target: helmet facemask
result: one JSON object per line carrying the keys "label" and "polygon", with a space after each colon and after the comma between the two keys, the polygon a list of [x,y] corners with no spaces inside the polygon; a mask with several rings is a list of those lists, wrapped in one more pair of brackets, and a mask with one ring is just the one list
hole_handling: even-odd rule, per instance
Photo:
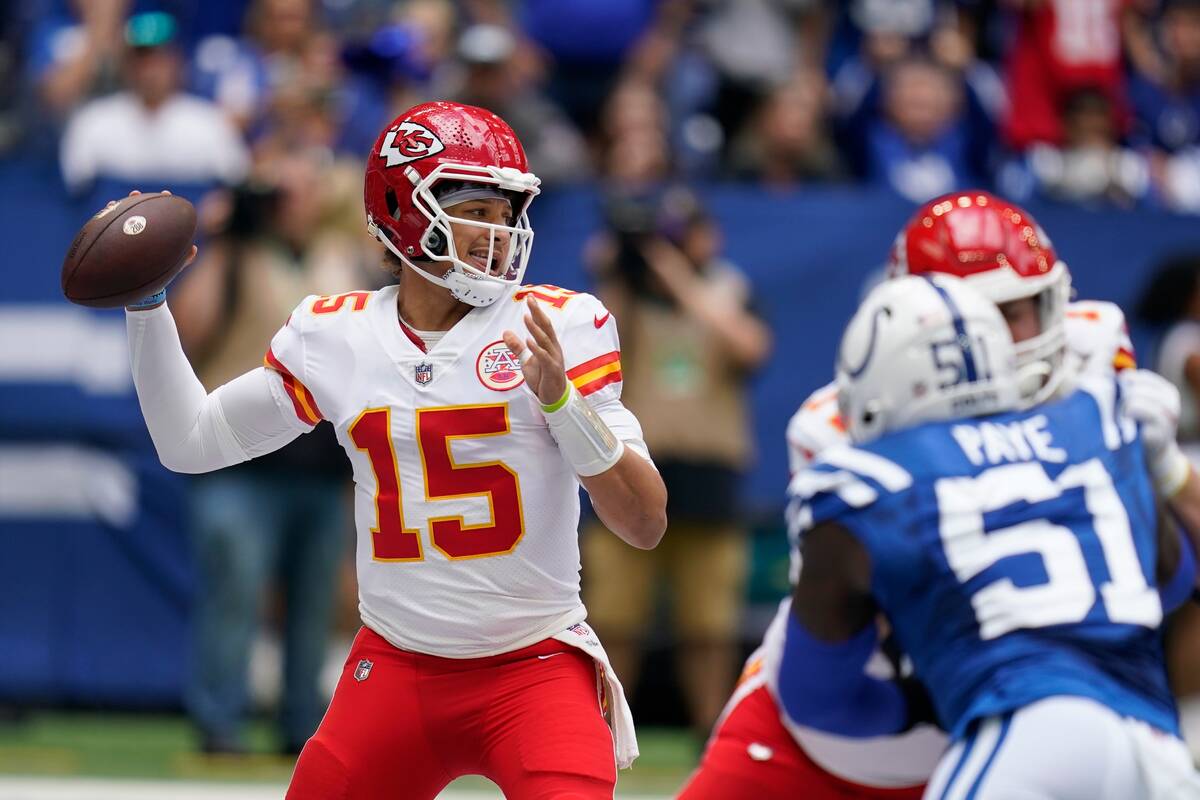
{"label": "helmet facemask", "polygon": [[[424,177],[410,167],[404,175],[413,182],[412,205],[428,221],[420,240],[420,252],[410,245],[401,252],[377,225],[369,224],[369,229],[405,264],[433,283],[447,288],[456,299],[477,307],[491,305],[511,288],[520,285],[531,253],[533,233],[527,214],[529,204],[539,192],[539,179],[534,175],[511,168],[454,164],[441,164]],[[450,216],[444,208],[474,199],[503,198],[513,205],[513,224],[507,225]],[[487,270],[467,260],[470,255],[457,253],[452,224],[480,229],[488,233]],[[418,266],[414,261],[446,263],[449,268],[440,276]],[[507,234],[507,243],[500,244],[501,233]]]}
{"label": "helmet facemask", "polygon": [[1056,395],[1064,385],[1068,370],[1066,359],[1067,345],[1065,327],[1065,311],[1070,298],[1070,276],[1065,264],[1059,260],[1046,275],[1036,279],[1023,278],[1007,269],[996,270],[967,277],[967,282],[999,306],[1017,300],[1032,298],[1036,301],[1040,326],[1038,334],[1015,343],[1016,377],[1022,400],[1021,407],[1029,407],[1047,401]]}

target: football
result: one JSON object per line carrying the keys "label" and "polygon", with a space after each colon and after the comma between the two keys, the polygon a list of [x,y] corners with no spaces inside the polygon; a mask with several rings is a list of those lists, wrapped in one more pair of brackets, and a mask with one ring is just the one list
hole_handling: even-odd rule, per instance
{"label": "football", "polygon": [[76,234],[62,264],[61,287],[66,299],[81,305],[100,308],[118,308],[155,294],[182,270],[190,253],[196,228],[197,217],[194,206],[186,199],[165,193],[146,193],[125,198],[97,213]]}

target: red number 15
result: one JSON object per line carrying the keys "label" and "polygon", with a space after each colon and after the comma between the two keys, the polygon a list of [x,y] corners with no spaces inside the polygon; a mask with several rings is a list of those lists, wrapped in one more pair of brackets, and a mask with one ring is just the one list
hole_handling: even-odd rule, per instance
{"label": "red number 15", "polygon": [[[429,519],[431,543],[450,559],[478,558],[511,553],[525,532],[518,475],[501,461],[461,464],[455,462],[450,448],[454,439],[487,437],[507,434],[510,430],[506,404],[418,409],[416,413],[416,433],[424,470],[425,500],[485,497],[491,510],[491,522],[469,526],[461,515]],[[357,449],[367,452],[376,480],[376,526],[371,529],[374,560],[383,561],[418,561],[424,559],[420,531],[404,526],[400,478],[391,431],[390,408],[366,409],[347,430]]]}

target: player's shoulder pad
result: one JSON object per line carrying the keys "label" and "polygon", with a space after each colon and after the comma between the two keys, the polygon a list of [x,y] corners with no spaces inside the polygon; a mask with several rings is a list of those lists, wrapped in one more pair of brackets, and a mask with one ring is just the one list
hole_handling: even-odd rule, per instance
{"label": "player's shoulder pad", "polygon": [[1065,312],[1067,341],[1070,349],[1082,358],[1082,370],[1087,371],[1105,373],[1137,368],[1136,356],[1129,335],[1125,314],[1117,304],[1105,301],[1076,301],[1068,305]]}
{"label": "player's shoulder pad", "polygon": [[1104,327],[1105,329],[1122,330],[1126,327],[1126,320],[1124,312],[1117,304],[1107,301],[1089,300],[1079,300],[1068,303],[1065,310],[1065,314],[1067,319]]}
{"label": "player's shoulder pad", "polygon": [[846,441],[845,429],[838,412],[836,384],[831,382],[813,392],[801,405],[788,421],[785,435],[788,447],[790,468],[793,473],[806,466],[827,448]]}
{"label": "player's shoulder pad", "polygon": [[298,325],[302,331],[316,331],[342,324],[353,319],[357,319],[369,308],[371,303],[379,301],[379,291],[356,290],[332,295],[310,295],[304,298],[292,312],[289,323]]}
{"label": "player's shoulder pad", "polygon": [[606,326],[612,325],[615,331],[615,322],[610,313],[597,296],[587,292],[571,292],[561,307],[561,318],[562,330],[581,328],[585,331],[604,330]]}
{"label": "player's shoulder pad", "polygon": [[313,394],[308,387],[306,328],[310,325],[309,312],[311,305],[318,297],[314,295],[305,298],[292,312],[284,324],[274,336],[263,358],[263,366],[279,375],[285,392],[298,418],[309,426],[315,425],[324,417]]}
{"label": "player's shoulder pad", "polygon": [[592,294],[581,292],[551,284],[523,284],[510,294],[509,302],[524,303],[531,299],[536,300],[547,313],[553,321],[557,322],[571,315],[578,306],[592,302],[599,302]]}
{"label": "player's shoulder pad", "polygon": [[565,373],[581,395],[595,401],[614,397],[619,398],[623,379],[620,355],[620,346],[615,320],[610,312],[598,298],[589,293],[572,291],[552,286],[523,287],[513,296],[522,300],[522,292],[550,306],[547,313],[555,327],[563,352]]}
{"label": "player's shoulder pad", "polygon": [[309,294],[294,308],[272,339],[264,359],[264,365],[283,374],[303,377],[304,369],[304,338],[308,325],[311,305],[319,296]]}
{"label": "player's shoulder pad", "polygon": [[875,503],[882,495],[902,492],[913,485],[913,477],[909,472],[895,462],[869,450],[844,443],[829,448],[809,467],[797,473],[789,484],[788,493],[799,516],[794,521],[802,527],[809,527],[815,522],[834,518],[853,510],[862,509]]}

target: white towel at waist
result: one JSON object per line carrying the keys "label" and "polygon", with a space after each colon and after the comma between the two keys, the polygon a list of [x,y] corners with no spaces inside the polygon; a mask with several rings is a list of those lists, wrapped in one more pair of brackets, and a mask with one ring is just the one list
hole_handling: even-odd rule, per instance
{"label": "white towel at waist", "polygon": [[585,651],[596,663],[600,700],[605,719],[612,733],[617,766],[621,769],[629,768],[639,754],[633,719],[620,682],[615,673],[604,649],[594,631],[585,623],[576,623],[552,638]]}

